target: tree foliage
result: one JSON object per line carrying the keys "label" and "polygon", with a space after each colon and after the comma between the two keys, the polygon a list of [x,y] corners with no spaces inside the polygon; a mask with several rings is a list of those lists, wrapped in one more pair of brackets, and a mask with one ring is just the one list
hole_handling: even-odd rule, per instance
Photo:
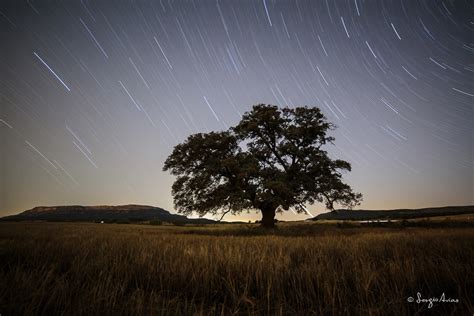
{"label": "tree foliage", "polygon": [[262,225],[272,227],[275,211],[287,210],[291,207],[302,213],[306,203],[324,202],[328,209],[334,210],[334,203],[350,208],[359,204],[362,198],[361,194],[353,192],[351,188],[342,181],[342,172],[351,170],[351,164],[342,160],[332,160],[322,147],[335,140],[327,133],[336,127],[326,119],[318,107],[277,108],[277,106],[260,104],[254,106],[251,111],[244,114],[240,122],[234,127],[222,132],[199,133],[189,136],[185,142],[176,146],[165,162],[163,170],[168,170],[177,177],[172,187],[175,206],[179,212],[186,214],[197,212],[201,214],[236,213],[250,209],[260,209],[263,215]]}

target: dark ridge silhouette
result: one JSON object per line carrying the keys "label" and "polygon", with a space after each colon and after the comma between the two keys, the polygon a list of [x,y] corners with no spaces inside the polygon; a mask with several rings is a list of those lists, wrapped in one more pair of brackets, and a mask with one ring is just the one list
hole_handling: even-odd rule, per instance
{"label": "dark ridge silhouette", "polygon": [[449,216],[467,214],[474,214],[474,206],[454,206],[438,207],[415,209],[376,210],[340,210],[319,214],[310,220],[359,220],[385,220],[406,219],[441,216]]}
{"label": "dark ridge silhouette", "polygon": [[49,221],[88,221],[121,222],[159,221],[175,223],[192,223],[197,224],[216,223],[212,220],[203,218],[192,219],[185,216],[170,213],[170,212],[158,207],[142,205],[131,205],[109,206],[104,205],[98,206],[90,206],[72,205],[70,206],[39,206],[16,215],[7,216],[0,219],[0,221],[30,221],[34,220]]}

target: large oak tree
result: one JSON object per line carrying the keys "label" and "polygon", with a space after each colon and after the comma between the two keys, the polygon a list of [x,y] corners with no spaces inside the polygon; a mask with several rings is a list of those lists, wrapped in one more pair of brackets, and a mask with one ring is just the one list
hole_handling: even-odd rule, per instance
{"label": "large oak tree", "polygon": [[165,162],[163,170],[168,170],[177,177],[172,187],[175,206],[179,213],[189,214],[196,212],[201,215],[209,214],[236,214],[245,210],[256,209],[262,212],[262,227],[274,227],[275,212],[287,211],[291,207],[300,212],[304,212],[306,203],[324,202],[327,208],[334,211],[334,203],[350,208],[359,204],[362,198],[361,193],[354,193],[350,187],[342,181],[342,171],[351,171],[351,166],[347,161],[330,159],[323,146],[335,140],[326,133],[334,128],[317,107],[278,108],[277,106],[260,104],[254,106],[250,112],[246,112],[238,124],[226,131],[220,132],[200,133],[189,136],[185,142],[176,146]]}

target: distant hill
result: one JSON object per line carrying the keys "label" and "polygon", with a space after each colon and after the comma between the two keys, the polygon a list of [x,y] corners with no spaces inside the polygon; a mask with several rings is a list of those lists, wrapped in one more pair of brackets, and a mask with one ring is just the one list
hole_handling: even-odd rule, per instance
{"label": "distant hill", "polygon": [[320,214],[310,220],[385,220],[406,219],[427,217],[456,215],[467,214],[474,214],[474,206],[449,206],[447,207],[426,208],[416,209],[406,209],[384,210],[339,210],[332,212],[324,213]]}
{"label": "distant hill", "polygon": [[116,222],[124,222],[128,221],[132,222],[156,220],[158,221],[178,223],[193,223],[198,224],[215,223],[215,221],[203,218],[191,219],[184,216],[170,213],[170,212],[158,207],[139,205],[103,206],[87,206],[73,205],[71,206],[52,206],[48,207],[42,206],[28,210],[16,215],[7,216],[0,219],[0,221],[32,221],[36,220],[49,221],[93,221]]}

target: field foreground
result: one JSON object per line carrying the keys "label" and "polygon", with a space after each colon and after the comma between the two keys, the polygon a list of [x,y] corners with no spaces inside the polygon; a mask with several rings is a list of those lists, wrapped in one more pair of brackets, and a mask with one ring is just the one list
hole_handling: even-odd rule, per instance
{"label": "field foreground", "polygon": [[[279,234],[289,228],[282,224],[278,232],[269,235],[232,232],[257,230],[249,225],[236,226],[224,225],[220,228],[70,223],[0,223],[0,315],[122,315],[219,315],[242,314],[285,315],[410,315],[420,313],[434,314],[471,315],[474,311],[474,228],[425,228],[331,227],[310,223],[300,227],[292,227],[293,234]],[[444,292],[444,302],[436,302],[430,307],[429,299],[439,300]],[[417,302],[417,292],[424,301]]]}

